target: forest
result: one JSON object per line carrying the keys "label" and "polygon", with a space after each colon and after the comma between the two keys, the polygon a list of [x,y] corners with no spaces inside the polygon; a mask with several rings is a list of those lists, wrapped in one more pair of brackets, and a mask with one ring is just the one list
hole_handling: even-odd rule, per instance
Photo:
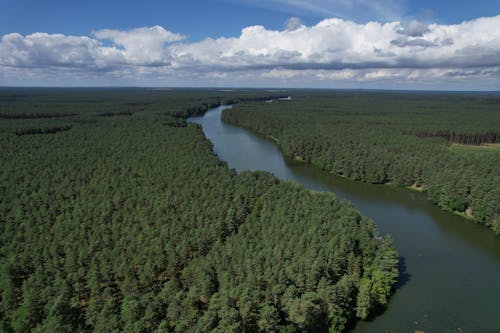
{"label": "forest", "polygon": [[445,210],[450,211],[492,228],[500,237],[500,93],[383,92],[361,91],[296,91],[290,101],[274,100],[268,103],[243,103],[223,113],[223,121],[252,130],[275,141],[288,157],[315,165],[323,170],[354,180],[377,184],[391,184],[424,192],[431,201]]}
{"label": "forest", "polygon": [[[269,112],[263,101],[282,96],[261,90],[241,90],[225,92],[214,89],[16,89],[2,88],[0,96],[0,332],[344,332],[358,320],[370,318],[386,306],[398,280],[398,254],[389,236],[379,235],[372,221],[360,215],[349,203],[337,200],[333,194],[313,192],[264,172],[236,172],[218,159],[199,125],[186,122],[186,118],[221,104],[253,103],[238,107],[238,111],[263,105],[256,120],[272,121],[276,125],[285,120],[295,122],[295,117],[272,118],[282,113]],[[313,157],[297,149],[304,146],[299,135],[292,141],[280,136],[288,151],[307,159]],[[280,135],[270,126],[265,134]]]}

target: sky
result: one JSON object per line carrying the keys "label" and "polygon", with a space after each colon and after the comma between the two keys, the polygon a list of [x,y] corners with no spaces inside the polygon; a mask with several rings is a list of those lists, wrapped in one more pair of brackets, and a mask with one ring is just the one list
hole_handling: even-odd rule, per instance
{"label": "sky", "polygon": [[91,0],[0,0],[0,86],[103,86],[284,87],[376,89],[473,90],[500,90],[500,1],[378,0],[146,0],[139,1]]}

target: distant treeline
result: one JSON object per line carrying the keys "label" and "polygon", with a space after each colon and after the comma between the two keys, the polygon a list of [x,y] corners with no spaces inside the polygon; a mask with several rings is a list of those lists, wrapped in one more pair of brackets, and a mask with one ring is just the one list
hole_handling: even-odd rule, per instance
{"label": "distant treeline", "polygon": [[[241,126],[267,136],[278,142],[284,153],[290,157],[316,165],[324,170],[355,180],[373,183],[392,183],[401,186],[411,186],[424,191],[430,200],[446,210],[458,212],[467,217],[491,227],[500,235],[500,149],[473,147],[485,143],[498,143],[500,130],[500,111],[493,101],[500,98],[493,94],[489,95],[488,103],[483,103],[484,94],[472,94],[333,92],[298,93],[292,101],[269,104],[259,103],[241,104],[234,108],[223,112],[223,120],[234,125]],[[450,142],[472,145],[468,149],[456,150]]]}
{"label": "distant treeline", "polygon": [[[373,222],[363,217],[348,203],[337,200],[333,194],[312,192],[263,172],[243,172],[239,175],[216,157],[200,126],[178,118],[178,110],[185,110],[185,116],[214,105],[215,101],[259,99],[264,92],[220,92],[216,90],[186,90],[164,91],[119,89],[90,90],[44,90],[40,97],[32,89],[29,96],[14,103],[20,109],[29,109],[29,105],[36,103],[53,110],[71,109],[79,114],[75,119],[14,121],[5,120],[0,123],[0,332],[343,332],[361,318],[366,318],[386,305],[398,279],[398,255],[390,239],[379,236]],[[64,135],[15,136],[20,125],[36,127],[74,126]],[[134,117],[99,117],[98,112],[119,113],[124,107],[134,113]]]}
{"label": "distant treeline", "polygon": [[43,127],[39,128],[31,128],[19,129],[15,131],[16,135],[20,136],[24,135],[43,134],[52,134],[63,131],[68,131],[74,126],[70,125],[69,125],[64,126]]}
{"label": "distant treeline", "polygon": [[0,113],[0,119],[41,119],[58,118],[71,117],[76,115],[77,114],[67,113],[40,113],[36,112],[38,113]]}
{"label": "distant treeline", "polygon": [[480,145],[486,143],[496,143],[500,142],[500,133],[493,132],[481,133],[470,134],[462,133],[457,133],[453,131],[445,130],[437,130],[439,131],[428,132],[424,131],[420,132],[416,132],[404,131],[401,133],[411,135],[415,135],[419,137],[439,137],[455,143],[463,144],[476,145]]}
{"label": "distant treeline", "polygon": [[127,111],[120,111],[116,112],[111,112],[99,113],[98,116],[104,117],[108,117],[125,116],[130,116],[134,113]]}
{"label": "distant treeline", "polygon": [[244,102],[255,102],[271,100],[276,99],[283,98],[283,95],[268,95],[264,96],[255,96],[235,98],[224,98],[219,101],[215,101],[210,103],[201,103],[200,105],[192,106],[179,110],[173,113],[173,116],[180,118],[185,118],[193,116],[198,116],[203,115],[206,111],[217,107],[223,105],[232,105]]}

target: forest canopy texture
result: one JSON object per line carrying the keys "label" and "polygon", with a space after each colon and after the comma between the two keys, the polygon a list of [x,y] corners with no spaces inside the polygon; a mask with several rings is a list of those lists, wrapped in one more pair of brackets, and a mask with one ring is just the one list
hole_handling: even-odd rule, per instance
{"label": "forest canopy texture", "polygon": [[221,92],[216,90],[78,89],[1,89],[0,94],[0,326],[1,332],[256,332],[343,331],[358,318],[367,318],[373,311],[387,303],[398,277],[398,257],[390,239],[380,237],[371,221],[363,217],[348,203],[339,201],[331,194],[311,192],[293,183],[283,182],[265,172],[244,172],[237,174],[215,156],[199,125],[187,123],[185,118],[221,104],[252,100],[260,102],[273,97],[260,92]]}
{"label": "forest canopy texture", "polygon": [[274,100],[267,103],[245,103],[223,113],[223,121],[261,133],[276,141],[287,156],[316,165],[323,170],[355,180],[379,184],[389,183],[407,187],[424,192],[431,201],[443,208],[490,227],[500,236],[500,95],[496,93],[452,93],[344,92],[304,92],[296,91],[291,101]]}

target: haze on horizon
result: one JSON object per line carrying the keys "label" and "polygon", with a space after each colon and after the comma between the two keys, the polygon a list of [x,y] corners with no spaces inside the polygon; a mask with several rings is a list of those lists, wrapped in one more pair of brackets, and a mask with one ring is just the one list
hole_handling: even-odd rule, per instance
{"label": "haze on horizon", "polygon": [[445,1],[435,4],[430,1],[376,0],[372,1],[360,0],[348,2],[338,0],[290,1],[277,0],[267,1],[228,0],[212,1],[176,1],[110,2],[103,5],[94,0],[69,4],[59,0],[43,4],[30,0],[5,0],[0,6],[0,86],[137,86],[290,87],[453,90],[499,90],[500,83],[500,4],[493,0],[482,3],[481,8]]}

